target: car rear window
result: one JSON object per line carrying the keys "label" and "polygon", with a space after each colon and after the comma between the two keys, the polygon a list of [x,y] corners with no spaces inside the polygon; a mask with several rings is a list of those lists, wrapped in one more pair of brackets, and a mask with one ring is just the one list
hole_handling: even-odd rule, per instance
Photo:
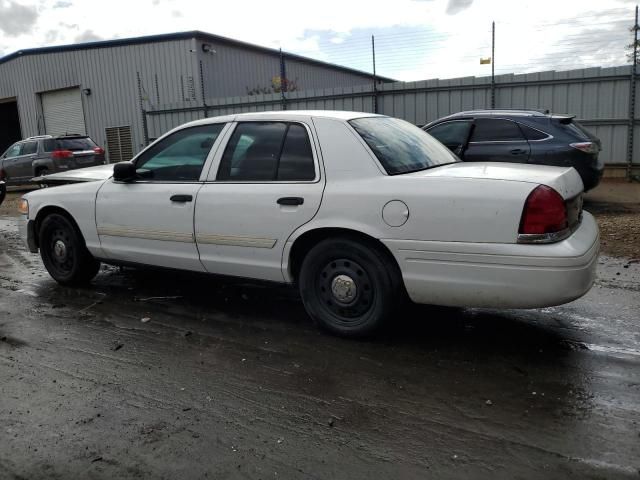
{"label": "car rear window", "polygon": [[422,170],[441,165],[458,162],[458,158],[447,148],[430,135],[417,127],[403,120],[387,117],[367,117],[348,121],[351,125],[364,140],[376,156],[388,174],[393,175]]}
{"label": "car rear window", "polygon": [[549,137],[549,135],[541,131],[523,124],[518,124],[521,130],[527,140],[541,140]]}
{"label": "car rear window", "polygon": [[48,139],[44,141],[43,145],[45,152],[50,152],[56,150],[67,150],[74,151],[91,150],[97,146],[90,137],[76,137],[74,138],[68,138]]}
{"label": "car rear window", "polygon": [[558,121],[558,124],[560,128],[581,139],[590,140],[594,138],[592,134],[580,124],[576,121],[571,119],[567,123]]}

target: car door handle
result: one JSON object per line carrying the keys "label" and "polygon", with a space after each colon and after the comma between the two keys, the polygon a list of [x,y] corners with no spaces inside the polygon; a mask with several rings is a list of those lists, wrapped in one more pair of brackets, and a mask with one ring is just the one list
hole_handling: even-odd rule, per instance
{"label": "car door handle", "polygon": [[528,152],[526,150],[517,148],[518,149],[513,149],[509,152],[512,154],[516,155],[520,154],[524,154]]}
{"label": "car door handle", "polygon": [[170,200],[173,202],[179,202],[183,203],[187,202],[191,202],[193,199],[192,195],[187,195],[178,194],[170,196]]}
{"label": "car door handle", "polygon": [[277,203],[280,205],[294,206],[301,205],[304,203],[304,198],[300,197],[282,197],[277,200]]}

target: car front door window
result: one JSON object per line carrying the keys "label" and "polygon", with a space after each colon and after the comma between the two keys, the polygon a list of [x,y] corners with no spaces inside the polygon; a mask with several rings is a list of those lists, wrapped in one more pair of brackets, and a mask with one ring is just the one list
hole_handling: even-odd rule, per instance
{"label": "car front door window", "polygon": [[469,136],[469,132],[472,124],[470,121],[449,121],[451,122],[440,123],[426,131],[451,150],[455,152],[465,145]]}
{"label": "car front door window", "polygon": [[21,154],[22,155],[31,155],[36,153],[37,151],[37,142],[27,142],[23,144],[23,148]]}
{"label": "car front door window", "polygon": [[180,130],[165,138],[140,155],[136,161],[136,169],[144,173],[143,177],[150,181],[169,181],[181,182],[198,181],[207,157],[215,141],[223,128],[225,124],[210,124]]}

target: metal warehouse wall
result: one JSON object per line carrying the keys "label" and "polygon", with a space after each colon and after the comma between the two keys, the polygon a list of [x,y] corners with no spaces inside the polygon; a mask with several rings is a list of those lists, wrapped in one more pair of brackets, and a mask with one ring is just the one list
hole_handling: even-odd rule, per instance
{"label": "metal warehouse wall", "polygon": [[[106,144],[105,127],[130,125],[132,129],[133,149],[137,153],[145,144],[146,130],[142,110],[152,110],[168,104],[188,109],[202,105],[204,85],[206,97],[220,97],[247,94],[247,88],[272,88],[272,77],[280,76],[280,58],[278,53],[221,42],[214,43],[215,54],[204,53],[200,45],[207,40],[196,40],[195,36],[191,38],[125,45],[109,46],[64,51],[28,54],[0,64],[0,99],[17,97],[22,133],[24,137],[45,133],[42,111],[39,94],[46,91],[72,87],[91,88],[91,95],[82,95],[83,108],[87,133],[102,145]],[[316,86],[356,85],[366,81],[366,74],[304,61],[286,55],[288,76],[307,88]],[[178,113],[162,126],[160,133],[191,118],[188,114]],[[159,134],[150,132],[147,137],[153,138]]]}
{"label": "metal warehouse wall", "polygon": [[[601,138],[603,146],[602,158],[607,163],[625,163],[626,157],[629,105],[630,66],[609,68],[594,68],[557,72],[552,71],[517,75],[510,74],[496,77],[496,108],[515,108],[548,109],[553,112],[575,114],[583,124]],[[491,77],[467,77],[455,79],[378,84],[378,113],[399,117],[420,125],[457,111],[490,108]],[[369,83],[361,86],[287,92],[286,109],[351,110],[373,112],[373,86]],[[234,113],[282,109],[281,94],[270,94],[212,99],[207,100],[206,117]],[[150,127],[156,136],[184,121],[205,117],[205,108],[188,111],[162,108],[149,112]],[[634,124],[635,133],[634,162],[640,164],[640,123],[636,117]]]}
{"label": "metal warehouse wall", "polygon": [[128,125],[132,127],[134,150],[138,150],[143,144],[142,117],[138,92],[137,71],[140,75],[149,107],[153,98],[156,83],[164,101],[179,101],[182,95],[181,78],[188,76],[197,78],[197,70],[188,52],[195,47],[192,39],[175,41],[28,55],[14,59],[0,65],[0,98],[17,97],[23,137],[44,133],[39,93],[46,91],[71,87],[91,88],[91,95],[82,97],[87,133],[100,143],[105,144],[105,127]]}
{"label": "metal warehouse wall", "polygon": [[44,133],[41,106],[38,94],[45,91],[71,87],[91,88],[91,95],[82,97],[87,133],[101,144],[105,144],[105,127],[131,125],[135,151],[143,146],[142,117],[141,113],[136,72],[140,72],[141,79],[148,105],[159,96],[166,101],[180,100],[182,95],[182,81],[187,75],[197,79],[197,70],[188,51],[194,48],[194,40],[175,41],[28,55],[0,64],[0,98],[17,96],[23,137]]}
{"label": "metal warehouse wall", "polygon": [[[257,88],[272,89],[272,78],[280,76],[280,58],[278,54],[250,50],[246,48],[220,42],[213,42],[198,40],[198,60],[202,62],[204,91],[206,98],[246,95],[248,91]],[[369,75],[321,64],[300,60],[285,53],[286,77],[300,90],[305,90],[330,86],[355,86],[368,82]],[[211,45],[215,53],[205,53],[200,46],[204,43]]]}

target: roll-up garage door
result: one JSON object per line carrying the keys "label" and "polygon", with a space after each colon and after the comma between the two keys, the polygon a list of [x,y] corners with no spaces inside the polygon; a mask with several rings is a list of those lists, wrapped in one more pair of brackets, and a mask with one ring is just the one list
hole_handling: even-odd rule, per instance
{"label": "roll-up garage door", "polygon": [[81,93],[79,88],[70,88],[68,89],[45,92],[41,94],[42,103],[46,134],[54,135],[71,134],[86,134],[82,104]]}

